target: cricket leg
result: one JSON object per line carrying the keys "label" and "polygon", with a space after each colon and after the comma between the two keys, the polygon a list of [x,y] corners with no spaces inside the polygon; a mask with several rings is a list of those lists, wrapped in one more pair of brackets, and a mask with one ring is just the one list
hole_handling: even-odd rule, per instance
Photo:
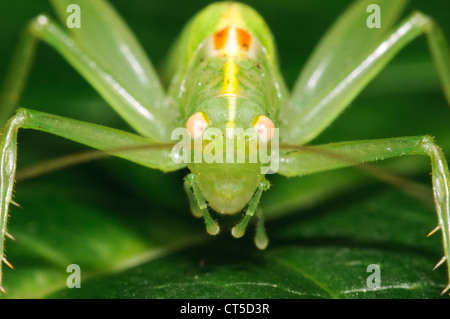
{"label": "cricket leg", "polygon": [[255,244],[258,248],[263,250],[267,247],[268,243],[268,239],[264,230],[262,209],[259,206],[260,199],[263,191],[268,190],[270,186],[269,181],[263,180],[260,184],[249,204],[247,209],[241,222],[232,228],[232,234],[235,238],[239,238],[245,235],[248,224],[250,220],[256,212],[258,219],[257,229],[255,239]]}
{"label": "cricket leg", "polygon": [[[361,91],[395,56],[402,49],[409,43],[420,35],[425,34],[433,61],[441,81],[446,99],[450,105],[450,52],[448,44],[441,30],[431,18],[419,12],[413,13],[396,27],[386,34],[382,33],[376,37],[377,32],[383,32],[383,28],[379,30],[373,30],[365,27],[365,7],[368,3],[360,1],[356,3],[331,29],[314,53],[295,85],[289,102],[281,111],[280,116],[284,124],[279,130],[285,144],[302,145],[310,141],[320,134],[352,101]],[[382,1],[381,10],[389,15],[390,6],[394,6],[402,1]],[[353,61],[351,67],[341,61]],[[374,48],[368,53],[368,48]]]}
{"label": "cricket leg", "polygon": [[430,157],[432,169],[432,180],[434,199],[438,220],[438,225],[432,233],[438,229],[442,231],[442,237],[444,256],[437,266],[447,261],[447,272],[449,284],[445,288],[442,293],[447,292],[450,288],[450,268],[448,262],[450,255],[450,177],[447,162],[441,150],[430,136],[415,136],[413,137],[405,137],[375,140],[335,143],[326,145],[306,147],[305,149],[291,152],[285,152],[280,155],[280,165],[278,173],[287,176],[301,176],[329,170],[357,165],[370,162],[408,155],[426,155]]}
{"label": "cricket leg", "polygon": [[205,200],[199,188],[195,179],[195,175],[191,173],[186,178],[184,183],[184,187],[189,199],[191,210],[194,216],[199,217],[203,216],[206,226],[207,232],[212,235],[219,234],[220,228],[216,221],[212,218],[210,214]]}
{"label": "cricket leg", "polygon": [[254,239],[255,244],[259,249],[264,250],[267,246],[269,241],[264,227],[264,218],[262,210],[259,206],[256,211],[256,215],[258,218],[256,229],[256,233]]}
{"label": "cricket leg", "polygon": [[[96,1],[77,0],[83,11],[83,23],[81,29],[67,29],[54,21],[46,15],[40,15],[32,20],[25,29],[7,76],[0,97],[0,125],[5,123],[17,105],[29,71],[37,42],[41,40],[51,46],[90,83],[118,114],[132,127],[138,132],[156,142],[169,142],[171,132],[174,126],[177,109],[168,104],[164,103],[165,93],[157,75],[142,49],[124,23],[108,3],[102,0]],[[53,0],[52,3],[61,16],[66,15],[66,1],[60,0]]]}
{"label": "cricket leg", "polygon": [[[7,228],[9,205],[12,201],[12,196],[16,170],[17,148],[17,133],[19,128],[32,129],[47,132],[106,152],[110,154],[136,163],[144,166],[165,171],[171,171],[183,168],[185,164],[178,164],[172,160],[170,147],[161,147],[157,144],[152,143],[148,138],[115,129],[62,117],[41,112],[20,108],[15,115],[7,123],[1,137],[0,148],[0,260],[8,264],[5,255],[5,239],[8,235]],[[2,264],[0,261],[0,290],[5,291],[2,287]]]}

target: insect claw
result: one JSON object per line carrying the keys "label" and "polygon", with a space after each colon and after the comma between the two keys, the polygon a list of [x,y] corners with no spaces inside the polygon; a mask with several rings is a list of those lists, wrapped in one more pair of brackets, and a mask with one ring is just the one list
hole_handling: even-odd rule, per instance
{"label": "insect claw", "polygon": [[433,229],[433,230],[428,233],[427,237],[429,237],[434,234],[434,233],[440,229],[440,228],[439,224],[438,226]]}
{"label": "insect claw", "polygon": [[15,206],[20,208],[23,209],[23,207],[19,204],[13,200],[11,198],[10,203],[14,205],[15,205]]}
{"label": "insect claw", "polygon": [[10,264],[4,256],[2,259],[2,260],[4,263],[12,269],[14,269],[14,268],[11,263]]}
{"label": "insect claw", "polygon": [[15,237],[10,234],[11,233],[6,232],[6,236],[15,241],[17,241]]}
{"label": "insect claw", "polygon": [[443,256],[438,263],[437,263],[433,269],[434,270],[436,269],[444,263],[447,259],[447,257],[445,256]]}
{"label": "insect claw", "polygon": [[450,288],[450,282],[444,289],[441,293],[441,295],[445,294]]}

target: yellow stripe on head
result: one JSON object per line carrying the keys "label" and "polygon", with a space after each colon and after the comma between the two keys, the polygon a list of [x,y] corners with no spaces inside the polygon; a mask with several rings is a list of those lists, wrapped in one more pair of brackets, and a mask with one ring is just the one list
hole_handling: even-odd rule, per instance
{"label": "yellow stripe on head", "polygon": [[237,77],[238,68],[232,57],[229,57],[224,67],[224,79],[223,83],[222,94],[232,94],[236,95],[238,94],[239,84]]}
{"label": "yellow stripe on head", "polygon": [[233,129],[235,128],[235,124],[234,122],[236,115],[236,96],[229,96],[228,99],[228,121],[226,125],[227,132],[227,138],[231,139],[233,136]]}

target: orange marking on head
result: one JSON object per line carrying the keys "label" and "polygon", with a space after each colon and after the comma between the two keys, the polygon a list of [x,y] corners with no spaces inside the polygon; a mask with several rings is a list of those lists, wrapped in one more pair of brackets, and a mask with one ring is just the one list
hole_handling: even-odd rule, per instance
{"label": "orange marking on head", "polygon": [[243,29],[237,28],[236,30],[237,36],[237,40],[240,47],[244,50],[248,51],[250,47],[251,43],[251,35],[247,31]]}
{"label": "orange marking on head", "polygon": [[214,46],[216,50],[218,50],[223,49],[227,41],[228,37],[229,26],[214,33]]}

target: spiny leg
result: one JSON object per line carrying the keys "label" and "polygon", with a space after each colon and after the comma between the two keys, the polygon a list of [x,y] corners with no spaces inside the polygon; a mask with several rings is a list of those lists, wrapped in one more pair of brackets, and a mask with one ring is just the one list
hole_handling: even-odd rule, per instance
{"label": "spiny leg", "polygon": [[407,155],[426,155],[430,157],[432,168],[432,179],[434,198],[438,220],[438,227],[429,234],[433,233],[439,228],[442,232],[444,256],[437,266],[447,261],[447,272],[449,284],[445,288],[442,293],[447,292],[450,288],[450,267],[448,262],[450,255],[450,179],[447,162],[441,150],[434,142],[431,136],[417,136],[415,137],[408,137],[374,140],[336,143],[325,145],[308,147],[303,151],[283,152],[280,156],[280,165],[278,173],[287,176],[298,176],[345,167],[357,165],[369,162]]}
{"label": "spiny leg", "polygon": [[[344,110],[359,93],[394,57],[406,45],[421,34],[426,34],[431,54],[442,84],[447,100],[450,104],[450,52],[448,44],[442,32],[431,18],[419,12],[413,13],[390,32],[386,34],[384,30],[389,29],[402,5],[402,1],[383,1],[379,2],[382,11],[385,15],[382,29],[377,30],[369,29],[366,25],[366,8],[369,2],[360,1],[350,8],[329,31],[315,51],[296,83],[292,92],[291,99],[281,111],[280,115],[283,125],[280,129],[280,135],[283,139],[283,143],[295,145],[303,145],[317,136]],[[371,52],[367,52],[368,48],[374,48]],[[341,61],[350,61],[351,65]],[[386,22],[388,17],[390,21]]]}
{"label": "spiny leg", "polygon": [[[21,108],[7,123],[1,137],[0,151],[0,260],[7,263],[5,256],[5,237],[9,236],[7,228],[9,205],[12,201],[12,195],[16,170],[17,146],[17,132],[19,128],[25,128],[43,131],[101,150],[144,166],[165,171],[171,171],[183,168],[185,164],[176,164],[171,157],[171,149],[158,147],[152,148],[151,145],[159,146],[151,143],[147,138],[115,129],[40,112]],[[2,290],[2,265],[0,261],[0,290]]]}
{"label": "spiny leg", "polygon": [[203,217],[206,225],[207,232],[212,235],[219,234],[220,228],[216,221],[212,218],[208,210],[208,208],[204,198],[199,188],[195,179],[195,175],[191,173],[186,178],[184,184],[184,188],[188,196],[190,204],[191,210],[194,216],[199,217]]}
{"label": "spiny leg", "polygon": [[270,185],[268,181],[264,180],[260,183],[258,188],[250,202],[243,218],[237,225],[232,228],[232,234],[235,238],[239,238],[245,235],[248,224],[250,220],[256,212],[258,219],[257,232],[256,230],[255,243],[259,249],[263,249],[267,248],[268,240],[264,230],[262,209],[259,206],[260,199],[263,191],[267,190]]}
{"label": "spiny leg", "polygon": [[[150,138],[155,142],[169,142],[176,111],[168,109],[172,106],[164,102],[165,94],[158,77],[146,55],[130,31],[118,15],[106,1],[77,0],[83,13],[82,27],[67,30],[45,15],[41,15],[32,20],[28,25],[21,40],[0,95],[1,99],[0,125],[3,125],[6,120],[17,106],[20,94],[25,83],[37,40],[41,40],[50,45],[68,61],[100,94],[128,124],[141,134]],[[53,5],[60,16],[65,20],[67,15],[66,8],[72,2],[65,0],[52,0]]]}

